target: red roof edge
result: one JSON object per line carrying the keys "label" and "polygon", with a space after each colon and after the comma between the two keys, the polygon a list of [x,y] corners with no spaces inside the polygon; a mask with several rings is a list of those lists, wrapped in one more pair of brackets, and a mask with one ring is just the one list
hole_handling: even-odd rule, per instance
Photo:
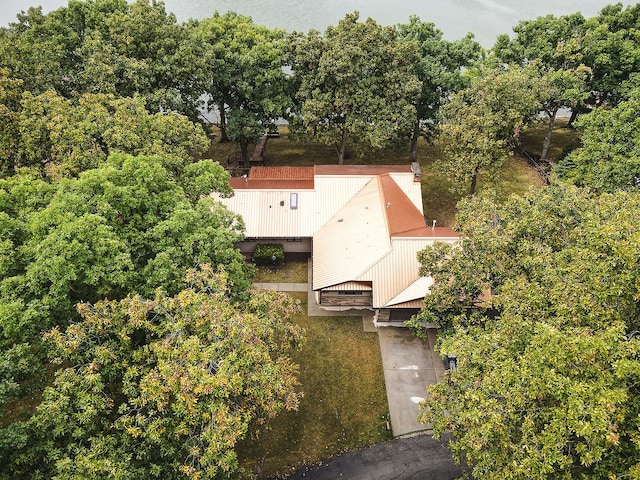
{"label": "red roof edge", "polygon": [[418,229],[412,230],[408,230],[392,236],[399,237],[406,237],[429,238],[460,238],[459,234],[449,227],[423,227]]}

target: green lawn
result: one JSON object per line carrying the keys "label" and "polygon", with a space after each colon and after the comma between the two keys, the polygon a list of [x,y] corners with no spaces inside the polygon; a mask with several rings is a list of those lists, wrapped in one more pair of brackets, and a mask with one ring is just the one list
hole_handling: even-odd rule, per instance
{"label": "green lawn", "polygon": [[283,266],[279,266],[275,269],[270,266],[258,266],[256,274],[253,281],[257,283],[276,283],[280,282],[291,283],[306,283],[308,280],[308,262],[288,261]]}
{"label": "green lawn", "polygon": [[303,312],[294,320],[305,328],[307,341],[301,350],[295,353],[294,359],[300,367],[299,379],[304,396],[298,412],[283,412],[262,428],[258,435],[254,432],[240,446],[238,450],[243,465],[250,473],[260,464],[264,478],[288,473],[304,463],[313,463],[346,451],[390,439],[392,433],[385,428],[388,411],[381,357],[377,334],[363,332],[361,317],[306,317],[307,293],[293,294],[302,304]]}

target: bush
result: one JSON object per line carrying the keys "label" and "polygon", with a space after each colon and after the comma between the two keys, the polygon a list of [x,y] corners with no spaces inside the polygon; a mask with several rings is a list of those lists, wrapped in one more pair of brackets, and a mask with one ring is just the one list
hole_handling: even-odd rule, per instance
{"label": "bush", "polygon": [[252,258],[257,265],[280,265],[284,264],[284,249],[282,244],[258,244]]}

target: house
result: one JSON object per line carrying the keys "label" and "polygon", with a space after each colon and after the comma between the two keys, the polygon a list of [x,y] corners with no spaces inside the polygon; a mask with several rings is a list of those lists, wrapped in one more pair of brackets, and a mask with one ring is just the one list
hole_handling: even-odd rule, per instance
{"label": "house", "polygon": [[426,225],[422,204],[422,192],[417,165],[370,166],[320,165],[309,167],[253,167],[248,176],[229,180],[236,195],[230,198],[213,197],[244,218],[247,238],[237,246],[249,256],[259,243],[281,243],[288,258],[304,258],[312,255],[312,288],[319,306],[329,310],[364,309],[373,310],[376,323],[400,322],[408,319],[422,307],[424,298],[432,282],[430,278],[419,276],[419,264],[416,257],[417,252],[435,241],[455,242],[460,237],[450,229]]}

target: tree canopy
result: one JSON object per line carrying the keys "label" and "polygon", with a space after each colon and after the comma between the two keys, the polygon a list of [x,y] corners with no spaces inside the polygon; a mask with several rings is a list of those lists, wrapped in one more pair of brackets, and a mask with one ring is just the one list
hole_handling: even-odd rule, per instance
{"label": "tree canopy", "polygon": [[416,114],[412,101],[420,92],[420,85],[414,71],[418,53],[415,43],[399,41],[397,29],[390,27],[383,27],[370,18],[363,22],[359,22],[359,13],[348,14],[337,26],[328,27],[323,35],[315,30],[306,34],[295,34],[290,37],[289,46],[296,96],[296,105],[291,122],[291,130],[301,138],[310,139],[335,146],[339,164],[343,164],[349,144],[361,151],[373,148],[382,148],[403,139],[408,139],[412,130]]}
{"label": "tree canopy", "polygon": [[83,171],[103,165],[110,154],[118,152],[135,155],[162,155],[167,166],[174,170],[179,171],[192,161],[192,156],[202,152],[208,145],[208,140],[201,126],[192,123],[187,117],[170,111],[150,114],[145,107],[145,100],[141,97],[118,97],[102,94],[84,94],[69,101],[51,90],[37,96],[27,93],[23,95],[22,106],[18,123],[20,147],[17,152],[17,166],[38,166],[44,175],[56,178],[76,176]]}
{"label": "tree canopy", "polygon": [[[227,175],[220,166],[210,161],[203,161],[187,166],[178,178],[163,166],[161,157],[137,157],[113,154],[103,167],[83,172],[79,177],[51,184],[26,174],[13,176],[0,182],[0,254],[3,260],[0,284],[0,344],[6,350],[29,344],[38,349],[40,332],[57,325],[64,326],[77,319],[74,306],[79,302],[95,302],[105,298],[117,300],[133,292],[149,296],[159,287],[173,295],[182,288],[186,270],[200,263],[224,265],[233,286],[229,293],[230,298],[241,299],[250,285],[253,270],[234,247],[234,242],[242,238],[243,225],[240,219],[207,196],[213,190],[228,192]],[[7,371],[5,378],[10,385],[14,380]]]}
{"label": "tree canopy", "polygon": [[233,13],[217,14],[200,22],[193,33],[194,40],[202,51],[202,57],[208,68],[202,74],[203,90],[209,97],[210,104],[215,105],[220,115],[223,140],[227,135],[240,145],[245,166],[249,166],[248,144],[254,142],[272,126],[276,119],[287,115],[292,103],[291,94],[286,74],[283,69],[285,62],[284,51],[285,31],[255,25],[250,18]]}
{"label": "tree canopy", "polygon": [[463,74],[463,69],[471,66],[480,59],[482,51],[480,45],[474,41],[471,33],[457,41],[448,41],[443,38],[443,33],[435,27],[433,23],[421,21],[418,17],[412,15],[408,24],[397,25],[400,40],[414,43],[419,54],[414,66],[414,72],[420,83],[420,92],[411,99],[416,111],[410,150],[410,161],[416,160],[418,138],[422,136],[429,140],[433,135],[439,119],[438,113],[442,104],[446,102],[451,94],[467,86],[470,79]]}
{"label": "tree canopy", "polygon": [[227,274],[203,265],[187,274],[187,287],[171,297],[159,289],[150,301],[139,296],[78,306],[80,321],[64,329],[56,327],[45,335],[52,360],[61,366],[52,385],[47,387],[37,411],[26,424],[12,427],[29,433],[29,438],[12,451],[2,450],[0,473],[15,478],[235,478],[239,467],[233,447],[247,432],[249,424],[274,415],[282,409],[296,409],[301,394],[297,392],[296,368],[286,353],[300,343],[302,332],[289,321],[299,307],[291,297],[272,291],[253,292],[245,303],[237,304],[228,296],[233,287]]}
{"label": "tree canopy", "polygon": [[480,68],[472,80],[470,86],[454,94],[441,110],[442,122],[439,140],[443,147],[444,159],[435,166],[452,180],[453,189],[460,193],[468,192],[471,196],[475,191],[478,175],[482,172],[491,176],[499,170],[517,142],[522,128],[540,108],[539,84],[535,75],[531,70],[512,65],[507,68]]}
{"label": "tree canopy", "polygon": [[[96,301],[101,298],[119,298],[132,291],[148,295],[160,286],[175,294],[186,269],[197,263],[204,262],[225,264],[239,290],[248,285],[247,272],[240,254],[233,249],[233,242],[241,237],[242,221],[218,204],[200,196],[215,190],[228,191],[227,175],[222,168],[210,161],[189,165],[181,177],[174,178],[162,164],[161,158],[112,155],[105,166],[82,173],[78,179],[68,179],[55,185],[55,192],[45,207],[31,213],[17,212],[13,205],[3,211],[8,218],[21,223],[23,244],[14,245],[22,264],[18,274],[2,278],[1,291],[5,300],[3,309],[16,302],[26,308],[22,313],[31,316],[40,311],[46,317],[55,311],[52,319],[41,318],[32,325],[38,329],[69,317],[75,303],[82,301]],[[7,197],[13,197],[13,189],[22,187],[22,183],[5,181],[3,186]],[[4,311],[4,329],[13,316]]]}
{"label": "tree canopy", "polygon": [[68,5],[45,15],[40,8],[31,8],[0,34],[0,65],[9,69],[11,76],[25,81],[25,89],[36,96],[52,89],[67,98],[84,93],[112,94],[121,97],[144,95],[149,110],[170,109],[189,115],[194,120],[197,115],[195,99],[202,93],[193,90],[192,76],[196,67],[183,48],[188,32],[184,25],[177,25],[174,14],[166,14],[163,2],[140,0],[129,3],[124,0],[70,0]]}
{"label": "tree canopy", "polygon": [[465,240],[456,246],[436,245],[421,252],[422,273],[433,275],[435,283],[421,319],[437,322],[446,333],[440,347],[441,352],[456,355],[458,368],[433,387],[424,403],[423,421],[432,423],[436,434],[452,431],[451,449],[455,457],[471,464],[475,477],[493,479],[558,478],[636,478],[640,472],[638,377],[640,373],[640,340],[635,335],[640,326],[640,310],[637,300],[640,289],[640,233],[637,220],[640,209],[640,197],[637,193],[593,194],[575,187],[551,186],[500,206],[487,197],[475,198],[462,202],[458,223]]}
{"label": "tree canopy", "polygon": [[640,89],[636,89],[630,95],[630,99],[611,109],[597,109],[581,118],[576,125],[580,132],[582,145],[562,162],[557,173],[558,177],[579,185],[589,186],[600,191],[611,192],[618,190],[637,190],[640,186],[640,116]]}
{"label": "tree canopy", "polygon": [[614,106],[629,97],[629,93],[637,83],[638,60],[640,56],[637,43],[638,19],[638,5],[624,8],[621,4],[605,7],[598,16],[586,19],[579,13],[557,17],[549,15],[532,20],[521,21],[514,29],[514,38],[505,34],[498,37],[493,51],[502,62],[512,62],[520,65],[537,64],[542,82],[542,107],[548,118],[548,126],[539,161],[555,167],[555,160],[547,158],[557,114],[563,108],[570,108],[572,113],[568,126],[573,126],[578,114],[588,112],[599,106]]}

